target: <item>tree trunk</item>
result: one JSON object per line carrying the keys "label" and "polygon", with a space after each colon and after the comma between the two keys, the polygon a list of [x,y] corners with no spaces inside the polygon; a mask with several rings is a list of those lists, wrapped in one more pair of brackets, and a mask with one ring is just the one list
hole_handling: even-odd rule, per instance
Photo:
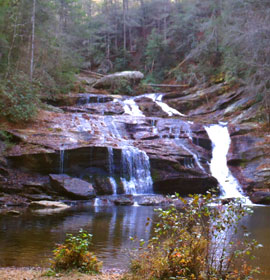
{"label": "tree trunk", "polygon": [[123,49],[125,53],[127,46],[126,30],[126,0],[123,0]]}
{"label": "tree trunk", "polygon": [[9,74],[10,68],[10,63],[11,65],[10,59],[11,61],[11,55],[13,48],[15,44],[15,40],[17,35],[17,27],[18,19],[18,15],[19,11],[18,13],[17,11],[14,25],[12,41],[11,45],[9,49],[7,61],[7,68],[6,75],[5,77],[7,78]]}
{"label": "tree trunk", "polygon": [[34,66],[34,58],[35,42],[35,21],[36,5],[36,0],[33,0],[33,4],[32,17],[32,31],[31,48],[31,52],[30,69],[30,80],[32,83],[33,78]]}
{"label": "tree trunk", "polygon": [[145,15],[144,4],[144,0],[140,0],[140,7],[142,11],[142,36],[145,42],[146,37],[145,22]]}

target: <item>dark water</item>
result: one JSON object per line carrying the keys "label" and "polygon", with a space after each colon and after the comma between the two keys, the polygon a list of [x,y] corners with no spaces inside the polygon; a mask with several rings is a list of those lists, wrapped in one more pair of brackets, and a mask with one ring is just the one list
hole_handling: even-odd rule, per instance
{"label": "dark water", "polygon": [[[49,212],[44,213],[40,212],[26,212],[22,215],[18,217],[0,216],[0,266],[49,266],[48,260],[56,243],[61,243],[65,238],[65,233],[76,233],[82,227],[94,235],[93,241],[94,245],[92,248],[99,257],[104,263],[105,268],[114,268],[112,267],[125,268],[128,264],[129,258],[128,250],[134,246],[134,243],[130,241],[129,236],[136,236],[140,239],[148,239],[151,234],[151,226],[145,227],[147,217],[154,218],[155,214],[152,207],[126,207],[89,207],[69,209],[63,212]],[[270,279],[270,207],[254,207],[254,213],[251,217],[246,217],[243,222],[248,228],[254,238],[265,246],[261,249],[256,252],[257,257],[256,262],[265,272],[265,276],[258,277],[257,279]]]}

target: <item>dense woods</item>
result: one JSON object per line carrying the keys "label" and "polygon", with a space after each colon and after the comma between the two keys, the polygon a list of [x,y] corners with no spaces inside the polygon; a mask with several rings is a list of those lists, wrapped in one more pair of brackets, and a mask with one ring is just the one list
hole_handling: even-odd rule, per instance
{"label": "dense woods", "polygon": [[99,0],[52,0],[48,1],[34,0],[5,0],[0,2],[0,36],[1,114],[7,116],[12,120],[21,119],[29,119],[39,101],[38,94],[56,94],[60,92],[69,92],[72,88],[75,73],[84,68],[102,73],[131,69],[142,70],[146,76],[146,82],[160,82],[167,78],[173,78],[179,83],[191,85],[200,82],[204,82],[215,76],[230,82],[239,82],[247,87],[247,93],[254,94],[257,98],[265,100],[264,105],[268,108],[269,73],[270,45],[269,19],[270,3],[266,0],[204,0]]}

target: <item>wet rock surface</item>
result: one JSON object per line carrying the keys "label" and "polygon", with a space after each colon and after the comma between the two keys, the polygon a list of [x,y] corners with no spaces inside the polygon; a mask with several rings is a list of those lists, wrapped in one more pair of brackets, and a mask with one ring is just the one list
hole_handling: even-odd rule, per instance
{"label": "wet rock surface", "polygon": [[[227,159],[231,170],[246,192],[252,192],[270,187],[270,158],[268,138],[256,135],[256,125],[250,121],[255,118],[258,104],[250,96],[244,96],[243,89],[230,89],[227,84],[222,83],[209,86],[196,87],[170,93],[147,94],[135,97],[111,95],[105,92],[93,89],[89,92],[64,96],[49,102],[53,105],[62,108],[62,112],[41,110],[35,121],[22,127],[14,125],[7,130],[14,140],[14,145],[6,151],[0,162],[0,191],[18,195],[24,194],[24,198],[27,203],[45,198],[50,201],[59,196],[81,199],[88,199],[95,196],[95,192],[101,195],[115,193],[114,187],[108,178],[113,178],[117,185],[116,190],[117,194],[133,192],[139,182],[140,172],[149,165],[154,191],[163,194],[178,192],[182,195],[193,193],[204,193],[212,188],[217,189],[217,180],[212,177],[209,166],[212,155],[212,143],[208,136],[204,126],[219,121],[230,122],[231,146]],[[21,174],[44,178],[40,181],[22,180],[21,176],[10,175],[14,170]],[[49,173],[60,177],[56,180],[49,180]],[[68,175],[72,178],[65,179],[61,172]],[[139,172],[131,172],[135,167]],[[137,166],[143,166],[141,171]]]}

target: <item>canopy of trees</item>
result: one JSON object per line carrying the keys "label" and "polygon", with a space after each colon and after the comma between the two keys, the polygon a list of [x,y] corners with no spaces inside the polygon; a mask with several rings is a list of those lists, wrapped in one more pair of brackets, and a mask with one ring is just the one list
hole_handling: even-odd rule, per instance
{"label": "canopy of trees", "polygon": [[5,88],[12,86],[6,81],[28,81],[37,88],[39,92],[53,93],[69,91],[73,81],[73,75],[81,68],[86,68],[103,73],[131,69],[142,70],[146,75],[146,79],[150,82],[162,81],[168,76],[176,78],[179,83],[192,84],[206,81],[213,75],[222,73],[226,80],[231,81],[237,80],[246,85],[253,94],[258,94],[268,102],[267,94],[269,87],[268,77],[270,70],[270,31],[269,27],[270,5],[269,0],[120,0],[1,0],[0,5],[0,75]]}

